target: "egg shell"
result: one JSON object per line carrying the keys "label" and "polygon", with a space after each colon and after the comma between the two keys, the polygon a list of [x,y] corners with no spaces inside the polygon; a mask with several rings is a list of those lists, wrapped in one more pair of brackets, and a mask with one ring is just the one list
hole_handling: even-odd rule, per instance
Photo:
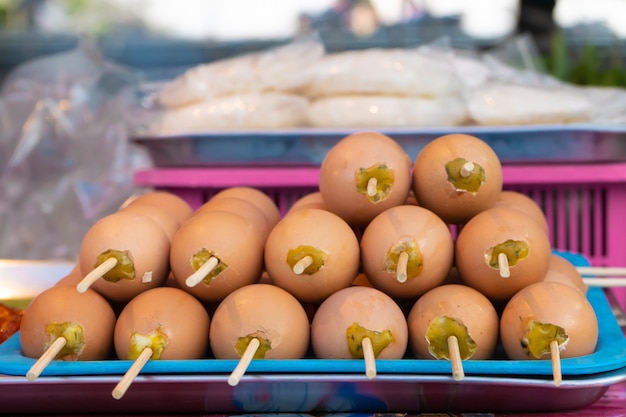
{"label": "egg shell", "polygon": [[[412,179],[412,188],[420,205],[432,211],[442,218],[446,223],[455,224],[461,224],[466,222],[476,214],[494,205],[502,189],[503,180],[502,175],[502,169],[498,156],[486,142],[474,136],[462,134],[450,134],[438,137],[424,146],[417,156],[413,164]],[[448,180],[448,175],[446,171],[446,164],[460,157],[479,165],[484,169],[485,175],[484,181],[477,192],[458,191]]]}
{"label": "egg shell", "polygon": [[299,359],[305,356],[309,346],[310,336],[309,320],[304,309],[297,299],[283,289],[270,284],[253,284],[241,288],[228,295],[218,306],[213,316],[210,332],[210,348],[217,359],[237,359],[241,358],[235,347],[239,338],[249,336],[256,336],[270,340],[271,348],[265,353],[265,359]]}
{"label": "egg shell", "polygon": [[408,341],[408,328],[403,312],[395,301],[380,290],[364,286],[353,286],[338,291],[327,298],[318,308],[313,319],[311,327],[311,338],[313,350],[316,357],[326,359],[354,359],[349,349],[347,340],[346,331],[354,322],[369,330],[381,332],[389,329],[393,336],[393,341],[379,353],[377,359],[401,359],[406,352]]}
{"label": "egg shell", "polygon": [[265,216],[271,229],[282,217],[280,210],[275,202],[268,194],[261,190],[253,187],[245,186],[236,186],[223,189],[212,196],[210,200],[216,201],[216,200],[227,197],[233,197],[242,199],[248,201],[260,210]]}
{"label": "egg shell", "polygon": [[[260,243],[260,239],[254,226],[241,216],[233,213],[221,211],[208,211],[193,216],[180,227],[173,240],[170,253],[170,263],[173,274],[180,287],[192,294],[202,301],[220,301],[230,293],[240,287],[257,282],[260,278],[263,266],[263,247]],[[193,256],[203,249],[213,252],[228,267],[214,277],[208,285],[203,282],[191,287],[186,284],[185,280],[195,272],[191,261]]]}
{"label": "egg shell", "polygon": [[170,242],[180,225],[178,219],[169,211],[153,203],[152,204],[137,202],[120,209],[120,211],[127,212],[133,212],[149,218],[157,223],[161,228],[168,238]]}
{"label": "egg shell", "polygon": [[152,204],[170,213],[176,220],[179,225],[185,222],[192,214],[193,210],[189,203],[181,197],[173,193],[165,191],[151,191],[138,196],[129,201],[126,206],[137,204]]}
{"label": "egg shell", "polygon": [[46,325],[53,323],[62,323],[69,322],[78,324],[83,328],[85,344],[83,351],[76,357],[61,358],[67,360],[100,360],[108,358],[112,352],[113,342],[113,332],[116,318],[113,310],[107,300],[93,290],[89,289],[83,293],[79,293],[73,286],[65,285],[59,285],[48,288],[36,296],[23,312],[19,335],[22,352],[26,357],[38,358],[44,353],[50,337],[46,332]]}
{"label": "egg shell", "polygon": [[[548,269],[551,253],[551,246],[548,236],[537,222],[520,211],[509,207],[495,207],[480,213],[471,219],[461,230],[456,238],[455,263],[464,283],[480,291],[492,300],[507,300],[518,291],[528,285],[543,280]],[[523,241],[529,246],[528,255],[509,267],[510,278],[501,278],[499,269],[490,267],[488,263],[491,253],[491,248],[508,240]]]}
{"label": "egg shell", "polygon": [[[344,137],[329,150],[323,160],[320,167],[319,190],[328,209],[341,217],[352,226],[364,226],[378,214],[387,209],[405,203],[411,187],[411,169],[412,161],[404,149],[394,140],[388,136],[374,132],[359,132]],[[394,172],[394,180],[390,187],[388,195],[383,199],[373,203],[364,193],[358,191],[356,176],[362,169],[367,169],[383,164]]]}
{"label": "egg shell", "polygon": [[[264,254],[265,266],[272,282],[276,285],[288,291],[298,299],[305,302],[319,302],[336,291],[351,285],[358,272],[360,255],[359,243],[355,234],[350,226],[338,216],[326,210],[314,209],[301,209],[286,215],[272,230],[266,242]],[[303,273],[297,275],[287,261],[289,251],[300,246],[311,246],[323,252],[325,257],[323,265],[315,272],[311,274]]]}
{"label": "egg shell", "polygon": [[545,214],[537,202],[530,197],[520,192],[511,190],[502,190],[498,197],[494,206],[496,207],[501,206],[512,207],[510,208],[518,209],[537,221],[548,234],[549,232],[549,225]]}
{"label": "egg shell", "polygon": [[127,251],[133,263],[136,274],[134,279],[122,279],[116,282],[112,282],[101,278],[95,281],[91,287],[110,301],[123,302],[128,301],[138,294],[151,288],[161,286],[167,278],[170,271],[169,266],[169,259],[170,241],[159,225],[151,219],[137,213],[122,211],[118,211],[99,220],[88,230],[82,240],[79,252],[79,262],[82,275],[86,275],[94,269],[98,255],[108,250]]}
{"label": "egg shell", "polygon": [[256,230],[262,245],[264,245],[268,234],[273,226],[263,212],[249,200],[245,200],[241,198],[224,196],[215,200],[210,200],[198,208],[193,214],[196,215],[210,210],[217,211],[225,211],[239,215],[249,221]]}
{"label": "egg shell", "polygon": [[550,257],[549,267],[543,281],[554,282],[559,282],[570,285],[579,290],[582,294],[586,294],[588,288],[581,275],[578,271],[575,265],[574,265],[564,257],[554,253]]}
{"label": "egg shell", "polygon": [[301,197],[292,203],[287,213],[288,214],[302,208],[315,208],[324,210],[328,210],[328,207],[326,205],[320,192],[316,191],[305,195]]}
{"label": "egg shell", "polygon": [[410,345],[415,357],[426,359],[433,359],[425,336],[428,329],[434,319],[439,316],[446,316],[457,320],[467,327],[468,334],[476,343],[477,349],[470,359],[488,359],[492,357],[499,339],[499,317],[490,300],[478,291],[465,285],[449,284],[434,288],[423,295],[415,302],[408,315],[407,322],[409,329]]}
{"label": "egg shell", "polygon": [[83,278],[80,268],[80,266],[77,262],[72,268],[66,275],[62,277],[54,284],[55,286],[62,285],[68,285],[76,287]]}
{"label": "egg shell", "polygon": [[[528,355],[522,346],[522,340],[525,336],[523,323],[528,319],[533,319],[543,323],[550,323],[563,328],[570,339],[564,349],[560,351],[560,358],[571,358],[590,354],[595,351],[599,332],[597,319],[593,307],[584,295],[571,286],[557,282],[541,282],[530,285],[516,293],[507,303],[501,316],[500,325],[500,336],[505,352],[510,359],[517,360],[534,359],[533,355]],[[539,359],[550,359],[550,354],[545,354]]]}
{"label": "egg shell", "polygon": [[[452,265],[454,254],[454,241],[448,225],[431,211],[419,206],[403,205],[388,209],[374,218],[367,226],[360,241],[362,266],[365,273],[374,286],[393,297],[408,298],[417,296],[442,283],[447,276]],[[409,239],[415,242],[422,256],[423,268],[419,274],[413,277],[409,277],[405,282],[398,282],[395,271],[384,270],[388,252],[400,243]]]}
{"label": "egg shell", "polygon": [[160,359],[167,360],[197,359],[207,355],[210,325],[210,317],[202,304],[190,294],[180,289],[169,287],[158,287],[145,292],[132,299],[121,312],[117,320],[114,331],[114,342],[116,355],[120,359],[128,359],[128,355],[131,345],[131,337],[133,333],[148,335],[158,329],[165,333],[168,339],[167,345],[161,354]]}

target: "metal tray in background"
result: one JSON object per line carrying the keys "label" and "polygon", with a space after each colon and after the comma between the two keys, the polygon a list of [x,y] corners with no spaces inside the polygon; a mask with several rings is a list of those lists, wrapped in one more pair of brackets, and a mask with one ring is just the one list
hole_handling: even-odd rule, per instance
{"label": "metal tray in background", "polygon": [[219,131],[200,133],[179,134],[170,136],[134,136],[130,140],[145,147],[151,155],[154,164],[159,167],[191,167],[247,165],[268,166],[319,165],[328,151],[342,138],[351,133],[368,130],[387,134],[398,142],[413,160],[427,143],[439,136],[450,133],[462,133],[474,135],[482,139],[492,147],[503,163],[556,162],[582,163],[595,162],[612,162],[626,159],[626,125],[609,125],[572,124],[568,125],[536,125],[497,127],[477,126],[413,129],[319,129],[315,128],[237,131]]}

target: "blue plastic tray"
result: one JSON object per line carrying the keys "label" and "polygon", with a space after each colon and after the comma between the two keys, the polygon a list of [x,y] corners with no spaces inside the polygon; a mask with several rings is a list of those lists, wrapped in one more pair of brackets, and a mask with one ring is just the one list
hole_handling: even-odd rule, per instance
{"label": "blue plastic tray", "polygon": [[[596,350],[593,354],[575,358],[561,359],[562,376],[574,376],[593,375],[626,367],[626,339],[615,318],[602,289],[593,287],[588,290],[587,296],[595,311],[599,322],[599,338]],[[363,374],[365,370],[364,362],[360,360],[331,360],[310,358],[295,360],[254,360],[250,365],[246,373],[278,374],[282,373],[297,374]],[[466,375],[490,375],[527,376],[552,375],[552,369],[550,360],[519,360],[494,359],[490,360],[467,360],[462,363]],[[237,365],[237,360],[221,360],[208,358],[195,360],[153,360],[148,362],[142,370],[141,374],[230,374]],[[111,359],[100,361],[79,361],[75,362],[53,361],[41,374],[59,376],[124,374],[133,363],[128,360]],[[404,358],[400,360],[377,360],[377,374],[404,375],[436,374],[447,375],[452,371],[449,361]],[[11,375],[25,375],[36,360],[22,356],[20,347],[18,333],[0,346],[0,374]],[[589,262],[581,255],[557,252],[578,266],[587,266]]]}

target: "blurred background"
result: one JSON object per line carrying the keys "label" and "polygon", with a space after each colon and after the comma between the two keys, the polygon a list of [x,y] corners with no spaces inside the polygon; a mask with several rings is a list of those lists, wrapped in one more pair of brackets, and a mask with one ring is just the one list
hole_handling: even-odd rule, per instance
{"label": "blurred background", "polygon": [[94,40],[106,59],[147,72],[180,68],[282,43],[301,34],[313,32],[319,34],[328,51],[373,47],[411,47],[446,37],[453,47],[473,49],[494,48],[521,34],[530,35],[545,70],[562,79],[579,84],[625,85],[624,64],[626,53],[626,0],[473,0],[275,0],[271,2],[247,0],[0,0],[0,77],[19,64],[34,57],[71,49],[84,37]]}

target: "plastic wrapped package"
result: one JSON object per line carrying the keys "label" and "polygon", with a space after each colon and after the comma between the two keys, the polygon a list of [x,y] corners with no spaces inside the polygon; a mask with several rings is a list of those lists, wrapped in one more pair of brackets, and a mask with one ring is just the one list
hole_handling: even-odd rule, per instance
{"label": "plastic wrapped package", "polygon": [[154,122],[150,130],[159,134],[196,133],[211,130],[284,128],[300,127],[305,124],[309,102],[307,98],[301,95],[273,92],[247,93],[230,95],[211,99],[186,106],[165,111]]}
{"label": "plastic wrapped package", "polygon": [[308,37],[303,39],[299,39],[282,46],[207,63],[190,68],[179,76],[164,84],[155,97],[157,104],[165,108],[176,108],[221,97],[235,94],[257,92],[297,92],[308,83],[309,70],[325,53],[323,45],[316,37]]}
{"label": "plastic wrapped package", "polygon": [[114,211],[130,196],[137,191],[133,181],[133,172],[137,169],[151,167],[151,162],[145,150],[132,144],[128,139],[127,118],[133,105],[126,91],[140,79],[133,72],[106,62],[89,45],[81,44],[78,49],[33,60],[15,69],[5,80],[0,98],[0,225],[0,258],[31,259],[75,259],[84,233],[99,218]]}

